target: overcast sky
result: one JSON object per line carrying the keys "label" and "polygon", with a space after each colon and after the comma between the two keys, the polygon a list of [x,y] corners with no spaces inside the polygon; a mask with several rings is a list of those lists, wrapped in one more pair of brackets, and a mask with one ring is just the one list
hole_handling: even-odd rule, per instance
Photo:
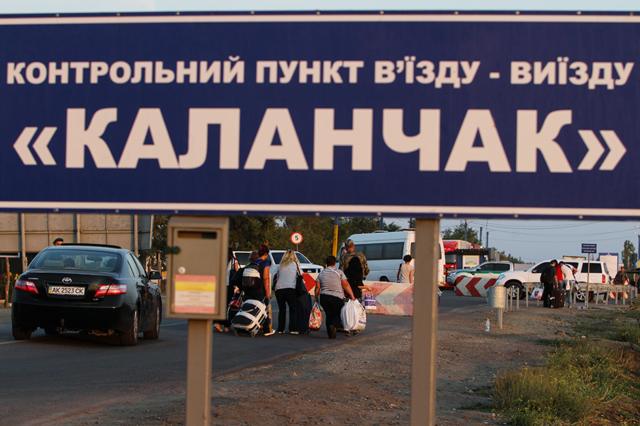
{"label": "overcast sky", "polygon": [[[391,0],[347,1],[342,0],[302,1],[285,0],[275,1],[238,0],[230,1],[174,0],[112,0],[108,1],[86,0],[22,0],[0,2],[0,13],[45,13],[161,11],[298,10],[538,10],[573,11],[640,11],[640,0],[610,0],[606,1],[584,0],[458,0],[436,1]],[[488,229],[490,245],[520,257],[527,261],[535,261],[547,258],[579,254],[581,242],[597,243],[599,252],[621,252],[624,240],[629,239],[637,246],[640,222],[542,221],[508,220],[469,220],[468,225],[477,230],[482,226],[485,234]],[[442,229],[458,225],[460,220],[443,220]],[[407,221],[399,221],[403,226]]]}

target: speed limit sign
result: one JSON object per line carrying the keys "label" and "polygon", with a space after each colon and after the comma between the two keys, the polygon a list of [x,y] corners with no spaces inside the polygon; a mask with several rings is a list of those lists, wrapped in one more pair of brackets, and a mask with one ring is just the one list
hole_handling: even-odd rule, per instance
{"label": "speed limit sign", "polygon": [[290,241],[294,244],[298,245],[302,243],[303,241],[303,236],[302,234],[298,232],[293,232],[290,237]]}

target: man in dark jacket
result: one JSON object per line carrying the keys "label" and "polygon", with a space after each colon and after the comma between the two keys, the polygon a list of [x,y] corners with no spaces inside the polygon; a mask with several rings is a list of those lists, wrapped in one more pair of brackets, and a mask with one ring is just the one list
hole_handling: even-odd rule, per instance
{"label": "man in dark jacket", "polygon": [[550,263],[542,272],[540,280],[544,287],[542,298],[544,307],[550,307],[550,297],[553,289],[557,286],[557,282],[556,267],[558,264],[554,258]]}
{"label": "man in dark jacket", "polygon": [[355,244],[352,240],[348,240],[346,244],[347,252],[341,257],[340,267],[345,274],[349,283],[353,293],[357,299],[361,299],[363,282],[366,276],[370,273],[366,257],[363,252],[357,252]]}

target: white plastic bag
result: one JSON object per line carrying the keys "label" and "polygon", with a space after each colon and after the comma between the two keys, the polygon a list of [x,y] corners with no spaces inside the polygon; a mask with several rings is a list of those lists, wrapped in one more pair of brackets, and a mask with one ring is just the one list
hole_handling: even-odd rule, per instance
{"label": "white plastic bag", "polygon": [[348,300],[342,309],[341,314],[341,318],[344,330],[349,331],[363,331],[366,326],[366,310],[358,300]]}
{"label": "white plastic bag", "polygon": [[535,287],[532,292],[530,298],[533,300],[538,300],[538,301],[542,299],[542,295],[544,291],[545,290],[541,287]]}

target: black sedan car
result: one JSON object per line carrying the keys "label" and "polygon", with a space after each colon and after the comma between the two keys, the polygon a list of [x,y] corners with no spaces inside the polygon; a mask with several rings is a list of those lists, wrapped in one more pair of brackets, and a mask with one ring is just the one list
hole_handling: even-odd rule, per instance
{"label": "black sedan car", "polygon": [[49,246],[37,255],[16,282],[12,302],[12,336],[17,340],[29,339],[33,331],[40,326],[48,334],[56,334],[65,330],[84,331],[97,335],[117,335],[122,345],[136,345],[141,331],[145,339],[158,339],[162,309],[160,288],[149,280],[158,278],[159,273],[155,272],[149,277],[138,260],[129,250],[110,246],[78,245]]}

